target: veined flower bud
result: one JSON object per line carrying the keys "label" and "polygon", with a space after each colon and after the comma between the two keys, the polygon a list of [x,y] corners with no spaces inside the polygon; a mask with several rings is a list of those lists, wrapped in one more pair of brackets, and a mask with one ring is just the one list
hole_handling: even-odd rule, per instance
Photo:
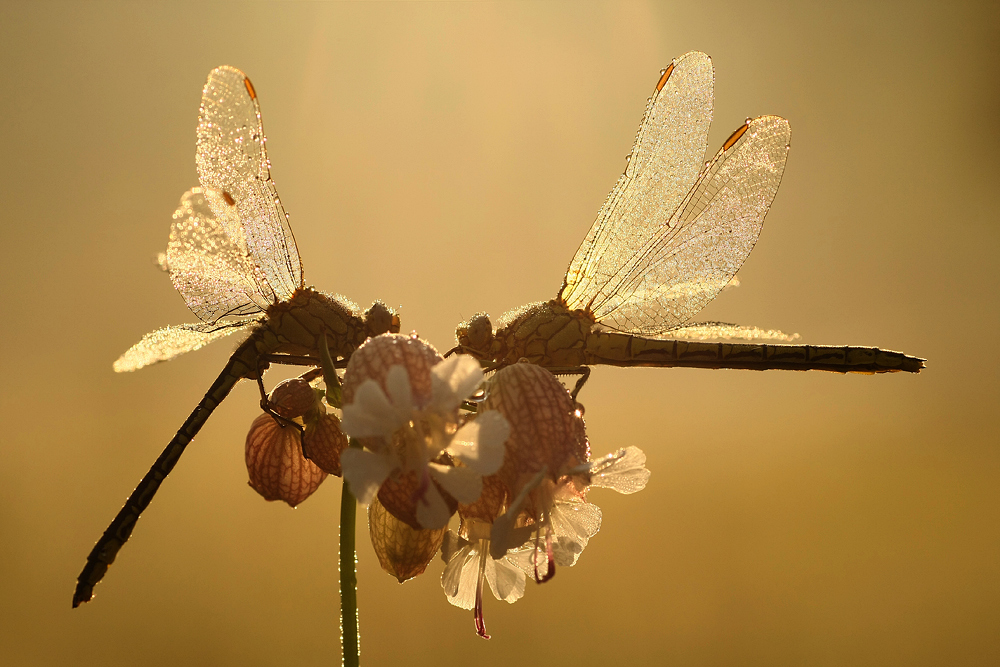
{"label": "veined flower bud", "polygon": [[299,430],[290,425],[282,426],[270,414],[262,414],[254,420],[247,435],[245,456],[249,477],[249,485],[268,501],[282,500],[294,507],[311,495],[328,474],[303,456],[301,436]]}
{"label": "veined flower bud", "polygon": [[511,496],[516,496],[524,485],[541,471],[553,481],[574,467],[589,460],[589,448],[583,420],[566,388],[547,370],[534,364],[518,363],[499,370],[487,383],[486,397],[479,407],[480,411],[497,410],[504,416],[510,425],[503,465],[497,474],[507,486]]}
{"label": "veined flower bud", "polygon": [[434,347],[417,337],[397,334],[384,334],[368,340],[352,354],[345,373],[343,386],[344,404],[353,403],[358,387],[368,379],[376,381],[383,391],[387,390],[386,381],[390,368],[396,365],[404,366],[409,376],[413,403],[418,406],[427,403],[431,397],[431,368],[443,359]]}
{"label": "veined flower bud", "polygon": [[447,528],[433,529],[416,529],[392,516],[377,498],[369,505],[368,519],[371,542],[383,570],[396,577],[400,583],[421,574],[440,548]]}
{"label": "veined flower bud", "polygon": [[384,508],[400,521],[416,529],[422,527],[418,517],[418,507],[425,490],[421,488],[421,484],[429,484],[434,486],[445,506],[449,517],[458,509],[458,503],[433,480],[428,477],[418,478],[416,472],[409,470],[389,477],[381,486],[377,495],[377,499]]}
{"label": "veined flower bud", "polygon": [[271,392],[268,398],[269,406],[278,414],[289,419],[302,417],[319,408],[320,402],[316,390],[307,382],[300,378],[293,378],[280,382]]}
{"label": "veined flower bud", "polygon": [[320,468],[330,474],[341,477],[341,452],[348,447],[348,438],[340,428],[340,421],[334,414],[323,414],[313,423],[307,423],[303,446],[305,455]]}
{"label": "veined flower bud", "polygon": [[459,505],[458,512],[463,524],[463,526],[471,520],[477,520],[489,524],[506,511],[509,500],[506,486],[496,474],[483,478],[483,488],[480,497],[476,502],[465,505]]}

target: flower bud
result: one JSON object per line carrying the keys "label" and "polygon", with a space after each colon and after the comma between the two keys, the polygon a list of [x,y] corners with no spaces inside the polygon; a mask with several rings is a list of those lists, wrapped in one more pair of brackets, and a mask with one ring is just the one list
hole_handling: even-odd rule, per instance
{"label": "flower bud", "polygon": [[254,420],[247,435],[245,456],[250,486],[268,501],[282,500],[294,508],[316,490],[327,474],[315,464],[303,456],[301,435],[297,429],[290,425],[282,426],[270,414],[262,414]]}
{"label": "flower bud", "polygon": [[589,448],[583,420],[570,394],[558,379],[542,367],[527,363],[519,363],[500,369],[488,382],[485,400],[479,405],[479,411],[498,410],[510,424],[510,434],[507,440],[503,466],[497,474],[507,486],[511,496],[516,496],[527,481],[543,471],[553,481],[574,467],[589,460]]}
{"label": "flower bud", "polygon": [[[381,505],[390,513],[400,521],[416,529],[422,528],[418,517],[418,503],[422,502],[421,498],[424,494],[416,473],[411,470],[390,476],[380,487],[377,498]],[[423,477],[423,484],[433,484],[443,502],[450,517],[457,509],[458,503],[433,480],[428,477]],[[443,516],[444,521],[448,519]]]}
{"label": "flower bud", "polygon": [[340,427],[340,421],[334,414],[324,414],[314,423],[307,425],[303,446],[304,453],[310,460],[327,473],[338,476],[342,475],[340,458],[342,452],[348,445],[348,437],[342,431]]}
{"label": "flower bud", "polygon": [[429,530],[413,528],[390,514],[377,498],[369,505],[368,518],[371,542],[382,568],[397,579],[401,583],[422,573],[440,548],[447,528]]}
{"label": "flower bud", "polygon": [[368,340],[352,354],[345,373],[343,388],[345,404],[352,403],[357,389],[366,380],[371,379],[378,383],[383,391],[387,391],[386,380],[390,368],[395,365],[402,365],[409,374],[413,403],[418,406],[427,403],[431,396],[431,368],[443,359],[435,348],[417,337],[397,334],[384,334]]}
{"label": "flower bud", "polygon": [[300,378],[293,378],[280,382],[271,392],[268,398],[269,406],[278,414],[289,419],[303,417],[320,406],[319,399],[315,389],[307,382]]}
{"label": "flower bud", "polygon": [[476,502],[466,505],[459,505],[458,512],[464,526],[471,520],[477,520],[487,524],[491,523],[506,510],[509,500],[506,486],[497,475],[492,475],[483,478],[483,488],[480,497]]}

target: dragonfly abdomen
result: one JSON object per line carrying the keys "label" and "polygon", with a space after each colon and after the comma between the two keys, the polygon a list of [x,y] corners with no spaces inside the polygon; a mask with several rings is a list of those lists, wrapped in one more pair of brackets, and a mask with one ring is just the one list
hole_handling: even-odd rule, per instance
{"label": "dragonfly abdomen", "polygon": [[92,599],[94,586],[102,579],[108,568],[114,561],[119,550],[129,538],[133,529],[141,514],[149,504],[162,482],[173,469],[184,450],[208,419],[214,410],[226,397],[234,386],[244,377],[254,377],[257,372],[258,352],[257,336],[256,332],[236,350],[224,369],[140,482],[87,557],[87,562],[79,577],[73,600],[73,608]]}
{"label": "dragonfly abdomen", "polygon": [[622,366],[721,368],[753,370],[821,370],[844,373],[920,372],[924,360],[897,352],[868,347],[734,343],[728,342],[707,342],[649,338],[613,332],[592,332],[587,340],[585,365],[602,364]]}

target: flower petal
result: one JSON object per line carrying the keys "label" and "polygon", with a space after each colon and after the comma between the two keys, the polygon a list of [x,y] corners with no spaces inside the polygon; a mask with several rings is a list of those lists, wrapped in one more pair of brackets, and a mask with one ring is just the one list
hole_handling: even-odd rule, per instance
{"label": "flower petal", "polygon": [[474,547],[469,542],[462,543],[461,539],[452,531],[447,532],[442,547],[448,546],[450,551],[441,578],[442,586],[446,595],[451,598],[458,595],[462,570],[465,563],[472,555]]}
{"label": "flower petal", "polygon": [[479,554],[472,545],[468,545],[455,553],[455,558],[451,559],[442,574],[442,585],[449,602],[458,607],[470,610],[474,608],[478,581]]}
{"label": "flower petal", "polygon": [[490,559],[486,568],[486,577],[492,591],[497,599],[512,603],[521,598],[525,592],[526,576],[524,572],[512,564],[506,557],[496,561]]}
{"label": "flower petal", "polygon": [[432,478],[440,484],[442,488],[461,504],[470,504],[478,500],[482,492],[483,485],[481,474],[469,468],[448,466],[432,463],[428,463],[428,470]]}
{"label": "flower petal", "polygon": [[409,414],[413,408],[412,394],[409,376],[409,374],[405,366],[399,364],[391,366],[387,374],[385,384],[389,399],[398,413],[405,414]]}
{"label": "flower petal", "polygon": [[416,513],[417,521],[423,529],[438,529],[446,526],[452,513],[435,485],[430,482],[421,497],[416,502]]}
{"label": "flower petal", "polygon": [[363,450],[354,448],[348,448],[341,453],[341,463],[345,482],[347,482],[352,493],[361,504],[367,505],[371,503],[380,486],[388,476],[394,466],[388,457]]}
{"label": "flower petal", "polygon": [[550,519],[554,535],[563,536],[585,545],[600,529],[603,514],[598,506],[578,498],[573,498],[566,500],[557,500],[550,513]]}
{"label": "flower petal", "polygon": [[580,542],[564,536],[559,536],[553,540],[552,548],[555,564],[562,567],[568,567],[575,564],[586,546],[586,542]]}
{"label": "flower petal", "polygon": [[378,437],[388,437],[406,422],[390,403],[377,383],[373,380],[367,380],[360,385],[355,393],[353,403],[343,406],[342,430],[355,438]]}
{"label": "flower petal", "polygon": [[500,412],[495,410],[488,410],[477,415],[476,419],[466,424],[457,432],[447,450],[451,454],[470,468],[485,476],[493,474],[502,466],[504,455],[504,445],[510,433],[510,426]]}
{"label": "flower petal", "polygon": [[458,407],[463,400],[471,395],[482,381],[484,375],[479,362],[469,355],[455,355],[437,364],[431,369],[432,375],[432,403],[439,411],[448,412]]}
{"label": "flower petal", "polygon": [[650,471],[645,467],[646,457],[642,450],[633,445],[593,462],[590,467],[590,485],[596,487],[609,488],[623,494],[630,494],[642,490],[645,486],[650,476]]}
{"label": "flower petal", "polygon": [[440,551],[442,559],[446,564],[454,558],[456,553],[471,543],[450,529],[444,535]]}

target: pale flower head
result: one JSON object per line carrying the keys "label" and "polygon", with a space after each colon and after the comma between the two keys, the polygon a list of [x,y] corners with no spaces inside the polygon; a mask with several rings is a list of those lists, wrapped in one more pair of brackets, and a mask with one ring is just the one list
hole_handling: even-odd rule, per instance
{"label": "pale flower head", "polygon": [[649,475],[641,449],[630,447],[596,461],[590,461],[590,450],[581,411],[561,382],[545,369],[532,364],[520,363],[502,369],[490,380],[481,409],[494,409],[501,413],[511,426],[504,463],[497,476],[506,485],[508,501],[503,512],[493,519],[489,544],[490,555],[495,561],[507,556],[540,583],[554,576],[556,565],[572,565],[601,525],[600,509],[585,500],[588,486],[602,486],[629,493],[642,489]]}
{"label": "pale flower head", "polygon": [[430,345],[413,336],[387,334],[369,340],[352,355],[344,377],[343,431],[362,442],[365,449],[349,449],[343,453],[343,473],[357,499],[364,504],[370,504],[377,493],[382,504],[395,517],[418,529],[443,529],[459,503],[472,503],[480,497],[483,476],[496,472],[502,463],[508,428],[505,420],[495,411],[485,411],[463,425],[458,412],[462,402],[474,394],[484,377],[478,362],[463,354],[443,360]]}

